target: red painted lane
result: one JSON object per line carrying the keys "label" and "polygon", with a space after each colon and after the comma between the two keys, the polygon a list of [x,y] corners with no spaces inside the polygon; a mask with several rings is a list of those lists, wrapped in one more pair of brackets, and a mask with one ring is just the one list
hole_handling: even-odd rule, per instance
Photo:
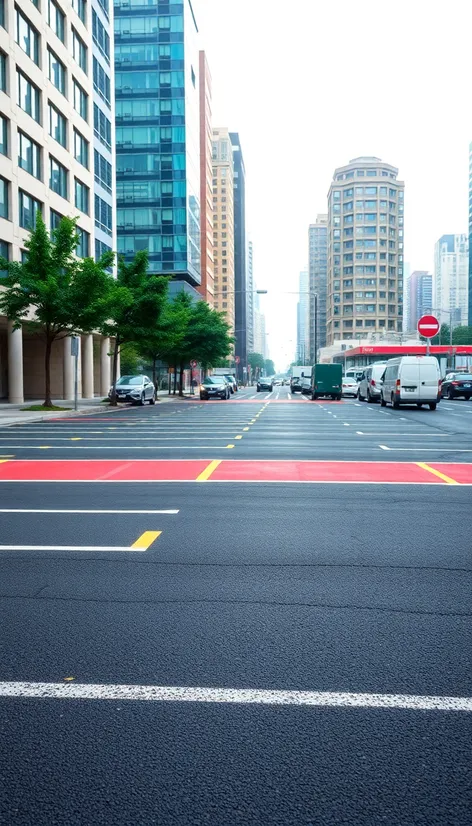
{"label": "red painted lane", "polygon": [[430,463],[430,467],[435,469],[461,484],[472,484],[472,464],[450,463]]}
{"label": "red painted lane", "polygon": [[215,470],[211,476],[211,481],[306,482],[362,482],[389,483],[393,482],[404,483],[435,483],[444,484],[441,479],[412,463],[378,462],[350,462],[302,461],[298,462],[284,461],[223,461]]}
{"label": "red painted lane", "polygon": [[209,464],[209,460],[162,460],[158,461],[146,460],[121,461],[113,460],[106,461],[98,460],[66,460],[62,461],[46,460],[39,461],[21,460],[14,460],[0,464],[0,482],[7,481],[103,481],[107,482],[122,481],[195,481],[198,476]]}

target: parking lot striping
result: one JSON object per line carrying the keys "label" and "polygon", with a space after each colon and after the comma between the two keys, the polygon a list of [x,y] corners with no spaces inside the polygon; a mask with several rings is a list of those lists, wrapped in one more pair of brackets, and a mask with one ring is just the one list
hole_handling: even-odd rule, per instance
{"label": "parking lot striping", "polygon": [[459,483],[455,480],[438,470],[432,467],[426,463],[419,462],[415,463],[421,468],[429,472],[438,477],[448,484],[453,485],[458,485]]}
{"label": "parking lot striping", "polygon": [[143,552],[148,549],[140,548],[135,548],[127,546],[94,546],[54,545],[49,546],[19,545],[0,545],[0,553],[3,551],[29,551],[78,552]]}
{"label": "parking lot striping", "polygon": [[137,550],[144,551],[148,550],[155,540],[161,535],[162,531],[144,531],[141,535],[131,546],[131,550]]}
{"label": "parking lot striping", "polygon": [[102,684],[67,682],[56,683],[34,682],[6,682],[0,682],[0,697],[40,699],[115,701],[170,702],[246,704],[270,706],[307,706],[329,708],[369,708],[391,710],[472,712],[472,697],[369,693],[234,688],[111,684]]}
{"label": "parking lot striping", "polygon": [[221,464],[221,460],[212,460],[208,465],[199,475],[195,481],[199,482],[207,481],[215,470]]}
{"label": "parking lot striping", "polygon": [[2,508],[0,513],[17,514],[64,514],[75,515],[86,514],[99,515],[103,514],[108,515],[134,515],[175,515],[179,513],[179,509],[159,510],[129,510],[99,509],[11,509]]}

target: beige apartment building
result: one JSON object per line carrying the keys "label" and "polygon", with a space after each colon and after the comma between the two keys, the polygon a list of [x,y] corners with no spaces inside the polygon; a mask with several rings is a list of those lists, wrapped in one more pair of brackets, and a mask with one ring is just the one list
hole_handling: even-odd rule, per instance
{"label": "beige apartment building", "polygon": [[[116,248],[114,209],[114,154],[113,11],[106,0],[56,0],[0,0],[0,255],[12,261],[19,261],[25,253],[25,241],[40,209],[48,228],[54,229],[62,216],[78,216],[79,242],[77,256],[99,256],[103,251]],[[0,397],[19,404],[26,398],[41,398],[44,391],[44,343],[30,330],[14,330],[7,318],[0,316]],[[110,378],[109,339],[89,335],[81,337],[82,350],[79,362],[79,393],[86,397],[108,393]],[[71,341],[67,338],[54,344],[52,359],[52,390],[54,398],[73,398],[73,379]]]}
{"label": "beige apartment building", "polygon": [[233,154],[228,128],[214,128],[213,133],[213,213],[214,303],[215,309],[225,312],[228,321],[234,331],[235,319],[235,267],[234,244],[234,179]]}
{"label": "beige apartment building", "polygon": [[336,341],[367,338],[372,333],[402,332],[403,319],[404,196],[404,182],[397,180],[398,169],[371,156],[355,158],[346,165],[335,170],[328,197],[328,250],[326,324],[326,345],[331,345]]}

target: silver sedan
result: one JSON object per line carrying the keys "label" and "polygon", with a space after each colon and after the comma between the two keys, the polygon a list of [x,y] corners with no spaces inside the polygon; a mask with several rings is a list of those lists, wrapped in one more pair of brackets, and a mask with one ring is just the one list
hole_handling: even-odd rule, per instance
{"label": "silver sedan", "polygon": [[[119,378],[116,384],[116,395],[118,401],[129,402],[136,404],[144,405],[147,400],[153,406],[156,397],[155,388],[153,383],[146,375],[126,375]],[[114,389],[110,387],[109,397],[111,397]]]}

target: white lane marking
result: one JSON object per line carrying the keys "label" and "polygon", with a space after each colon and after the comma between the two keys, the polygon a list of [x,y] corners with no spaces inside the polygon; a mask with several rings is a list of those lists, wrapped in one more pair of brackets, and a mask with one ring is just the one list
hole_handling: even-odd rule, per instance
{"label": "white lane marking", "polygon": [[404,417],[400,417],[400,420],[403,421],[408,421],[408,419]]}
{"label": "white lane marking", "polygon": [[61,552],[65,551],[78,552],[130,552],[137,553],[148,550],[143,548],[133,548],[129,546],[78,546],[68,545],[64,546],[60,545],[43,546],[37,545],[0,545],[0,552],[5,551],[48,551]]}
{"label": "white lane marking", "polygon": [[391,448],[384,445],[379,445],[379,449],[380,448],[386,451],[391,450]]}
{"label": "white lane marking", "polygon": [[445,450],[449,453],[468,452],[472,453],[472,449],[466,449],[456,448],[450,445],[441,449],[437,447],[435,448],[412,447],[406,448],[388,447],[380,445],[379,446],[386,450],[397,451],[406,451],[427,452],[440,452]]}
{"label": "white lane marking", "polygon": [[363,435],[365,434],[361,431],[356,431],[356,434],[359,435]]}
{"label": "white lane marking", "polygon": [[76,444],[72,445],[37,446],[33,445],[10,445],[8,449],[41,450],[51,450],[55,451],[62,450],[131,450],[147,450],[151,451],[162,450],[174,450],[177,446],[181,450],[200,450],[204,449],[213,450],[217,450],[227,446],[223,443],[226,441],[222,438],[217,440],[223,444],[218,446],[214,445],[211,446],[207,445],[191,446],[185,445],[158,445],[141,445],[125,446],[115,445],[111,446],[105,445],[80,445]]}
{"label": "white lane marking", "polygon": [[[223,441],[238,428],[236,424],[234,428],[230,428],[226,431],[217,431],[211,430],[211,432],[218,432],[224,434],[217,437],[211,436],[176,436],[130,437],[126,436],[120,437],[105,437],[107,438],[82,436],[73,438],[51,437],[25,437],[25,442],[32,441],[66,442],[75,441],[95,441],[103,443],[104,441],[108,442],[118,442],[122,443],[139,441],[137,442],[172,441]],[[37,449],[37,445],[30,445],[24,444],[23,447]],[[60,448],[65,447],[62,445],[54,445],[53,447]],[[16,435],[10,438],[18,438]]]}
{"label": "white lane marking", "polygon": [[389,437],[395,436],[396,437],[419,437],[435,439],[439,437],[449,438],[454,434],[436,433],[412,433],[408,431],[397,433],[393,433],[387,430],[379,433],[377,432],[365,432],[357,431],[358,435],[377,436],[382,435],[386,435]]}
{"label": "white lane marking", "polygon": [[280,393],[277,393],[275,397],[276,400],[280,399],[279,398]]}
{"label": "white lane marking", "polygon": [[271,397],[272,393],[268,393],[264,398],[265,399],[269,399]]}
{"label": "white lane marking", "polygon": [[448,410],[452,410],[455,408],[451,407],[448,407],[443,404],[441,406],[442,409]]}
{"label": "white lane marking", "polygon": [[257,398],[257,394],[255,394],[249,397],[249,398],[253,399]]}
{"label": "white lane marking", "polygon": [[175,509],[169,510],[113,510],[109,509],[103,510],[77,509],[15,509],[1,508],[0,513],[19,514],[115,514],[119,515],[121,514],[130,515],[134,514],[159,515],[171,515],[178,514],[179,510]]}
{"label": "white lane marking", "polygon": [[344,423],[344,426],[350,426],[350,424],[348,423]]}
{"label": "white lane marking", "polygon": [[359,407],[363,406],[359,403],[354,403],[354,406]]}
{"label": "white lane marking", "polygon": [[293,398],[292,397],[292,395],[289,391],[288,396],[289,399]]}
{"label": "white lane marking", "polygon": [[166,702],[188,702],[303,706],[362,708],[402,709],[416,711],[447,711],[472,712],[472,697],[342,692],[250,689],[113,684],[47,683],[35,682],[0,682],[0,697],[14,697],[42,699],[118,700]]}

